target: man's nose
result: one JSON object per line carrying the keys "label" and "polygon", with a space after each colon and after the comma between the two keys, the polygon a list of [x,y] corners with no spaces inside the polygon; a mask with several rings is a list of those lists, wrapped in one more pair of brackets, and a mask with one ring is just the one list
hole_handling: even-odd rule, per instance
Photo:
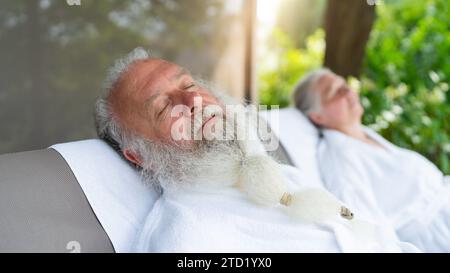
{"label": "man's nose", "polygon": [[197,111],[198,111],[202,104],[201,98],[202,100],[202,98],[198,92],[194,91],[189,92],[183,91],[182,92],[182,104],[187,106],[190,110],[191,115],[192,115]]}

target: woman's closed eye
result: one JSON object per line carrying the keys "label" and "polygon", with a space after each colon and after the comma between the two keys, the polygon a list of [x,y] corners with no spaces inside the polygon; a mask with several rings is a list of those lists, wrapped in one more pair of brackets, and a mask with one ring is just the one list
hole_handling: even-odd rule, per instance
{"label": "woman's closed eye", "polygon": [[347,94],[349,90],[350,89],[346,86],[341,86],[343,87],[340,87],[338,91],[336,93],[336,97],[341,97]]}

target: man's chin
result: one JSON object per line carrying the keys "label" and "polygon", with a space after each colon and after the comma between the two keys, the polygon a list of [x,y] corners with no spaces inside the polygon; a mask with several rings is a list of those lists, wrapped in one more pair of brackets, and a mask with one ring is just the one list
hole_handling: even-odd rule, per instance
{"label": "man's chin", "polygon": [[197,151],[202,148],[205,148],[213,146],[217,143],[218,140],[214,139],[208,140],[203,138],[199,140],[188,140],[178,141],[173,145],[183,151],[192,152]]}
{"label": "man's chin", "polygon": [[223,118],[221,121],[221,117],[217,116],[213,116],[215,117],[212,117],[204,123],[201,129],[201,134],[203,139],[211,141],[218,140],[223,140],[224,138],[224,123],[225,125]]}
{"label": "man's chin", "polygon": [[210,147],[215,145],[219,143],[220,142],[224,141],[223,139],[213,138],[206,138],[204,137],[198,140],[184,140],[174,141],[171,145],[181,150],[188,151],[193,151],[203,147]]}
{"label": "man's chin", "polygon": [[169,145],[177,148],[178,149],[187,151],[195,149],[199,144],[198,145],[198,141],[194,140],[173,140]]}

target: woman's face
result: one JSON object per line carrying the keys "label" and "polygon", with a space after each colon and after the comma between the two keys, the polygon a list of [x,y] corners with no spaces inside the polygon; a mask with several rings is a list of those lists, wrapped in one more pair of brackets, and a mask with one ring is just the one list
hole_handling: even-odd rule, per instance
{"label": "woman's face", "polygon": [[329,73],[322,76],[313,83],[313,89],[320,98],[321,110],[317,112],[310,113],[310,118],[317,124],[323,127],[333,129],[339,129],[348,127],[361,122],[361,118],[364,111],[359,99],[359,97],[357,93],[350,89],[343,78],[333,73]]}

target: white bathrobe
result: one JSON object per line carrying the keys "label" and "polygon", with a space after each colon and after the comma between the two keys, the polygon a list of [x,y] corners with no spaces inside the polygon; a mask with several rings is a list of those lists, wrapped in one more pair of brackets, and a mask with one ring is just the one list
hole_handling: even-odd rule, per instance
{"label": "white bathrobe", "polygon": [[[352,220],[345,219],[339,216],[321,225],[302,223],[289,217],[281,207],[265,208],[250,202],[243,193],[236,189],[230,188],[193,190],[174,193],[164,193],[156,203],[149,215],[135,243],[135,251],[140,252],[355,252],[359,251],[368,252],[414,252],[419,251],[409,243],[401,243],[393,230],[385,227],[373,226],[373,233],[366,237],[360,233],[355,234],[352,228]],[[299,184],[303,179],[297,168],[286,166],[281,167],[288,180],[290,190],[296,190],[300,188]]]}
{"label": "white bathrobe", "polygon": [[381,222],[389,222],[395,229],[399,238],[404,241],[410,242],[423,251],[432,252],[450,252],[450,192],[444,181],[444,175],[432,163],[422,156],[415,152],[397,147],[386,140],[369,128],[364,128],[367,135],[382,145],[385,149],[365,143],[334,130],[323,130],[324,136],[319,146],[319,158],[321,175],[326,188],[341,200],[366,217],[377,219]]}

